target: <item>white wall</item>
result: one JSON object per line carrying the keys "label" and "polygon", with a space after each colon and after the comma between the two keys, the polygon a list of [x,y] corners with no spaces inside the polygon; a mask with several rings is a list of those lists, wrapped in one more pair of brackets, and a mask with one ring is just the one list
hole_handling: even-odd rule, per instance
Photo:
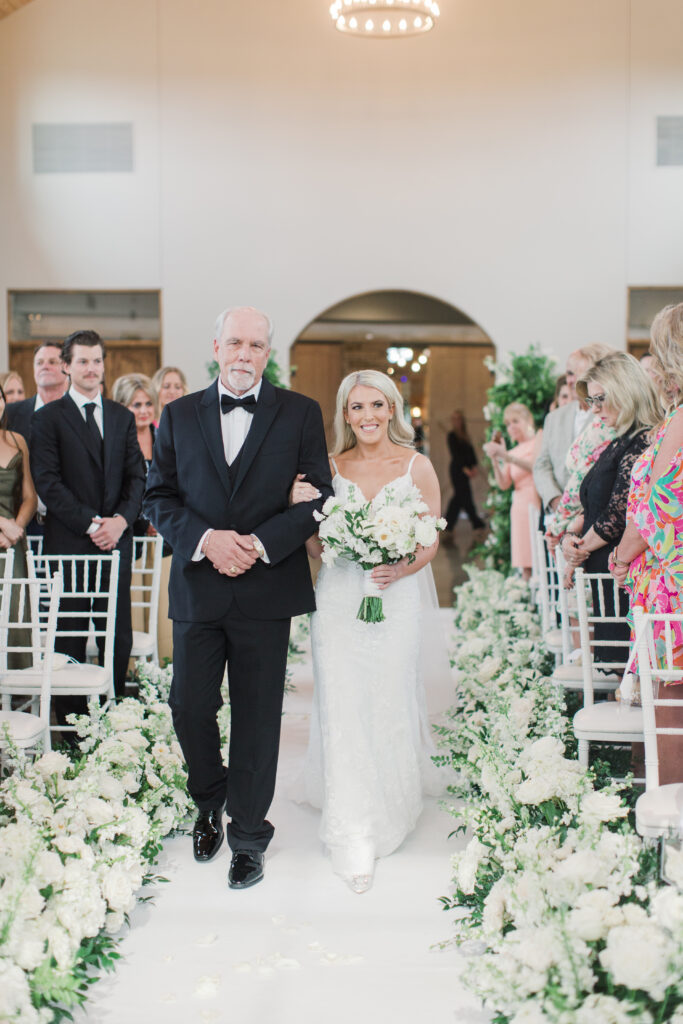
{"label": "white wall", "polygon": [[[681,234],[683,169],[654,167],[654,119],[657,113],[683,113],[683,9],[678,0],[515,0],[443,0],[441,24],[427,37],[395,41],[350,39],[333,31],[325,0],[192,0],[37,0],[0,23],[0,129],[8,143],[0,160],[0,288],[163,288],[165,360],[188,368],[193,385],[202,385],[214,316],[225,304],[254,303],[271,311],[281,354],[301,329],[324,308],[350,295],[379,288],[408,288],[449,300],[479,322],[501,349],[519,349],[536,340],[563,355],[578,343],[600,340],[624,346],[627,285],[683,283]],[[31,175],[30,127],[32,121],[132,120],[135,127],[136,169],[133,175]]]}

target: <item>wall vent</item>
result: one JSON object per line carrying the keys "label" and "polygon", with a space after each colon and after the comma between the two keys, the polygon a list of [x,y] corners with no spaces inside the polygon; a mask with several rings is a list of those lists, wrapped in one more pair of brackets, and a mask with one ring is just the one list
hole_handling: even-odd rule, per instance
{"label": "wall vent", "polygon": [[683,166],[683,116],[659,116],[657,120],[657,166]]}
{"label": "wall vent", "polygon": [[34,173],[125,173],[133,171],[133,123],[83,123],[53,124],[33,124],[32,131]]}

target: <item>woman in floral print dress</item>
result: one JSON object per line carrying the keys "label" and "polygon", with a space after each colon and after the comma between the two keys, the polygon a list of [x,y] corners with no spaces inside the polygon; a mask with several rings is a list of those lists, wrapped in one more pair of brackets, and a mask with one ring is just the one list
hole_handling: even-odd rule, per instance
{"label": "woman in floral print dress", "polygon": [[[652,444],[634,464],[624,537],[614,552],[611,567],[614,576],[631,594],[631,608],[640,607],[644,612],[683,613],[683,303],[662,309],[652,323],[650,352],[654,356],[663,402],[669,408],[664,421],[655,433]],[[658,743],[660,766],[660,784],[683,781],[683,739],[679,736],[659,736]],[[659,708],[657,712],[657,726],[670,727],[683,725],[683,708]],[[674,633],[674,660],[676,666],[683,668],[683,631],[678,627]],[[683,684],[668,684],[660,689],[660,698],[683,699]],[[664,637],[656,634],[655,646],[663,661]]]}

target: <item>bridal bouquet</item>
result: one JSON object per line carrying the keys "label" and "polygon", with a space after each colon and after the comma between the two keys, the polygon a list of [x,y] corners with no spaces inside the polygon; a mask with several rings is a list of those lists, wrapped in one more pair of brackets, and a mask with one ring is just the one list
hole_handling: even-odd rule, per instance
{"label": "bridal bouquet", "polygon": [[320,513],[313,512],[319,524],[319,538],[323,546],[322,561],[329,566],[339,557],[359,564],[365,572],[364,595],[357,616],[359,620],[370,623],[377,623],[385,620],[382,603],[382,593],[372,579],[372,570],[376,565],[396,563],[406,556],[409,562],[414,562],[418,547],[429,547],[436,541],[438,531],[445,529],[445,520],[431,516],[418,488],[414,486],[408,493],[397,499],[389,487],[381,490],[381,501],[367,502],[353,485],[345,502],[334,496],[327,499]]}

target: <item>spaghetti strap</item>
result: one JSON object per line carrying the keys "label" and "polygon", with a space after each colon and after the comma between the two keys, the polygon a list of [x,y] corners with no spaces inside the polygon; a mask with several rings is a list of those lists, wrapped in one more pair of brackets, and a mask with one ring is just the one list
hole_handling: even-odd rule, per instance
{"label": "spaghetti strap", "polygon": [[411,459],[406,472],[410,473],[414,462],[420,453],[416,452],[415,452]]}
{"label": "spaghetti strap", "polygon": [[335,471],[335,474],[339,475],[339,472],[338,467],[335,460],[333,456],[329,456],[329,460]]}

